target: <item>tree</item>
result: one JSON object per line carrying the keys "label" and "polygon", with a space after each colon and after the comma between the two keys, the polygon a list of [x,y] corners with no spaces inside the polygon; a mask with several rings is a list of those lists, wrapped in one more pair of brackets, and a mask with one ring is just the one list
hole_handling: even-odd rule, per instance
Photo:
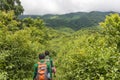
{"label": "tree", "polygon": [[21,14],[21,12],[22,14],[24,10],[21,4],[20,0],[0,0],[0,10],[8,12],[8,11],[12,10],[16,13],[14,14],[17,15],[17,16]]}
{"label": "tree", "polygon": [[113,36],[120,35],[120,18],[119,14],[112,14],[108,16],[107,15],[105,21],[100,23],[100,27],[101,25],[104,29],[106,31],[104,32]]}
{"label": "tree", "polygon": [[[45,47],[42,45],[45,45],[47,41],[47,38],[49,41],[49,39],[46,35],[49,33],[45,32],[46,30],[44,26],[42,26],[43,22],[42,24],[43,21],[39,19],[29,19],[29,18],[22,21],[23,20],[18,20],[14,19],[15,17],[14,12],[12,11],[8,11],[7,13],[3,11],[0,11],[0,80],[31,80],[29,79],[24,79],[32,76],[32,69],[33,65],[36,61],[35,60],[37,56],[37,53],[43,49]],[[21,28],[23,29],[19,29],[19,26],[25,26]],[[28,23],[33,22],[30,24]],[[27,26],[28,24],[28,28]]]}
{"label": "tree", "polygon": [[[120,53],[120,18],[119,14],[111,14],[110,16],[106,16],[106,17],[105,21],[100,23],[100,24],[104,29],[104,33],[110,35],[111,39],[114,38],[112,39],[116,42],[117,46],[117,47],[119,50]],[[110,39],[110,41],[111,41],[111,40]]]}

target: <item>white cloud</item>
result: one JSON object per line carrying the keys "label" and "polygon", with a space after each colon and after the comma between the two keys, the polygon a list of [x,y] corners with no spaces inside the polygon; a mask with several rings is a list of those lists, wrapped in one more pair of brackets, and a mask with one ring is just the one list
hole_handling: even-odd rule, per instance
{"label": "white cloud", "polygon": [[20,0],[24,8],[25,9],[24,14],[61,14],[73,12],[86,11],[84,12],[95,11],[113,11],[120,12],[120,0]]}

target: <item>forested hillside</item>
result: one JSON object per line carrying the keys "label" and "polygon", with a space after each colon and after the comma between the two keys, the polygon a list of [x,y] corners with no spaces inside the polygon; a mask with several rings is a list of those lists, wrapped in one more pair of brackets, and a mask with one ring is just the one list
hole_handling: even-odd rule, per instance
{"label": "forested hillside", "polygon": [[21,15],[20,18],[30,17],[35,18],[39,17],[44,20],[46,26],[51,27],[55,29],[58,29],[62,27],[62,28],[66,27],[71,28],[74,30],[78,30],[85,27],[91,27],[99,25],[99,22],[103,21],[105,18],[105,16],[110,14],[111,13],[116,13],[114,12],[103,12],[93,11],[91,12],[81,12],[71,13],[60,15],[49,14],[41,16],[39,15]]}
{"label": "forested hillside", "polygon": [[[119,80],[120,78],[120,15],[116,13],[115,14],[111,14],[105,18],[102,22],[99,23],[99,26],[87,28],[83,28],[79,30],[75,31],[69,28],[65,28],[63,29],[61,28],[57,30],[50,27],[46,27],[44,20],[39,18],[29,18],[19,19],[17,14],[12,10],[0,10],[0,80],[33,80],[33,65],[38,62],[38,57],[39,53],[43,53],[46,50],[50,51],[51,55],[50,55],[53,59],[57,70],[56,75],[57,76],[52,78],[55,80]],[[66,20],[69,19],[65,18]]]}
{"label": "forested hillside", "polygon": [[93,79],[98,80],[119,80],[120,78],[120,25],[120,17],[118,14],[114,14],[107,17],[104,22],[100,23],[101,27],[93,29],[82,29],[76,32],[70,32],[54,30],[55,29],[45,27],[42,20],[38,19],[26,18],[22,20],[17,19],[14,15],[14,14],[13,10],[8,13],[4,12],[0,12],[0,79],[3,80],[11,79],[12,80],[32,80],[33,68],[33,64],[37,62],[38,58],[38,53],[42,52],[45,50],[49,50],[51,53],[51,55],[55,61],[55,65],[57,69],[57,71],[55,79],[62,80],[85,80],[85,79],[89,80]]}

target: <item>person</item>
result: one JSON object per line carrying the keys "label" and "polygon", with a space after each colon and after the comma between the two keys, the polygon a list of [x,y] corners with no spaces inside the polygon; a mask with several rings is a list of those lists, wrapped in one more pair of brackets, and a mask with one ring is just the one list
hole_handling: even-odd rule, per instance
{"label": "person", "polygon": [[[45,60],[45,55],[44,54],[39,54],[39,58],[40,59],[38,63],[34,64],[34,75],[33,75],[33,80],[39,80],[37,79],[38,71],[39,69],[38,69],[39,63],[45,63],[47,65],[47,77],[48,79],[47,80],[52,80],[52,76],[50,74],[53,74],[51,73],[52,72],[50,68],[51,68],[51,64]],[[46,80],[46,79],[45,80]]]}
{"label": "person", "polygon": [[[56,70],[55,66],[54,66],[52,58],[50,56],[49,50],[48,52],[46,49],[45,54],[45,59],[49,60],[51,65],[52,73],[54,73],[54,77],[55,76]],[[50,75],[52,76],[52,74]]]}

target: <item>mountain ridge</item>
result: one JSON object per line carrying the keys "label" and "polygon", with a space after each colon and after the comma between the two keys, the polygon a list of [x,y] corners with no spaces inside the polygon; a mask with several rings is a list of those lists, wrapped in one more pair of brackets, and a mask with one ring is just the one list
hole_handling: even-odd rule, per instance
{"label": "mountain ridge", "polygon": [[66,27],[71,28],[75,30],[78,30],[84,27],[91,27],[96,26],[100,23],[99,22],[105,21],[104,20],[106,16],[107,15],[115,13],[116,13],[120,14],[117,12],[112,12],[114,11],[107,12],[93,11],[91,12],[77,12],[73,13],[61,14],[47,14],[42,16],[40,15],[21,15],[20,18],[28,18],[26,17],[36,18],[38,17],[44,20],[46,26],[51,27],[57,29],[55,28]]}

